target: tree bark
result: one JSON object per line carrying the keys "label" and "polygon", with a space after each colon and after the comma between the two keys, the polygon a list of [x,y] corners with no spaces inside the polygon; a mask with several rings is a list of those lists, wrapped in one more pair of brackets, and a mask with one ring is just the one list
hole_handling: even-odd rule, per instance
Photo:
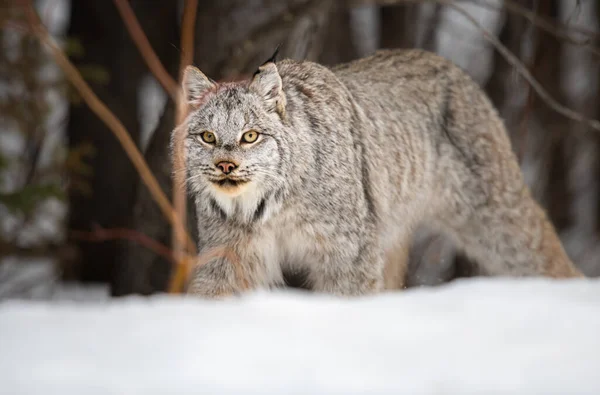
{"label": "tree bark", "polygon": [[[171,262],[136,242],[130,241],[119,242],[118,262],[112,281],[111,292],[113,296],[121,296],[134,293],[147,295],[157,291],[166,289],[171,269]],[[170,75],[177,80],[180,54],[177,44],[180,40],[177,2],[150,2],[146,0],[139,0],[131,4],[152,47]],[[140,177],[136,173],[133,183],[136,187],[136,192],[130,209],[126,217],[126,226],[159,242],[166,246],[170,246],[171,234],[171,226],[159,210],[147,187],[141,183]],[[147,163],[167,196],[172,196],[171,165],[169,158],[164,156],[168,149],[170,135],[175,123],[174,102],[169,98],[144,154]],[[193,232],[196,227],[187,227]],[[145,68],[144,73],[150,72]],[[188,215],[188,221],[192,216]]]}
{"label": "tree bark", "polygon": [[[79,67],[91,65],[101,67],[108,75],[109,82],[88,81],[96,93],[120,119],[136,142],[139,136],[139,128],[137,116],[137,91],[139,78],[143,70],[141,59],[129,39],[113,3],[109,1],[73,1],[71,7],[71,22],[68,32],[69,36],[80,40],[85,54],[81,57],[71,57],[72,62]],[[69,229],[88,231],[96,224],[108,228],[124,226],[134,198],[136,173],[120,144],[101,121],[83,104],[71,104],[67,132],[69,148],[76,149],[82,143],[91,144],[96,151],[88,163],[94,170],[88,181],[90,190],[87,195],[71,188],[69,194],[70,209],[68,223]],[[78,247],[79,257],[76,265],[79,279],[84,282],[108,282],[112,280],[118,248],[118,242],[109,241],[100,243],[75,240],[69,240]]]}

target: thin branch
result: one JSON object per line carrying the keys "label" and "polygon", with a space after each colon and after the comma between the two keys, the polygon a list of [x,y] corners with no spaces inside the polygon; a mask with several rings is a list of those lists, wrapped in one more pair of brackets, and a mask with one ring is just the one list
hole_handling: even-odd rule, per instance
{"label": "thin branch", "polygon": [[130,5],[129,1],[125,0],[114,0],[116,6],[131,37],[146,63],[151,72],[169,95],[171,96],[172,100],[177,101],[179,91],[179,87],[177,83],[167,71],[153,49]]}
{"label": "thin branch", "polygon": [[71,230],[69,233],[72,238],[92,242],[99,242],[113,240],[128,240],[139,244],[145,247],[164,258],[173,264],[177,264],[172,250],[163,244],[140,232],[133,229],[117,228],[106,229],[98,226],[92,231]]}
{"label": "thin branch", "polygon": [[455,10],[461,14],[475,26],[483,35],[486,40],[491,43],[510,65],[514,67],[519,73],[530,85],[548,106],[558,113],[572,120],[583,123],[600,132],[600,121],[588,118],[582,114],[567,107],[561,104],[553,98],[535,78],[527,68],[507,47],[502,44],[498,38],[483,27],[475,18],[462,8],[453,3],[451,0],[434,0]]}
{"label": "thin branch", "polygon": [[196,257],[194,263],[190,260],[184,265],[178,265],[169,287],[169,293],[178,293],[181,287],[191,275],[194,268],[204,265],[216,258],[223,258],[229,261],[234,267],[236,279],[241,291],[242,290],[246,290],[250,287],[247,279],[242,269],[239,256],[229,248],[225,247],[218,247],[207,251],[203,254]]}
{"label": "thin branch", "polygon": [[[187,134],[187,129],[184,124],[188,109],[187,98],[183,97],[183,92],[180,88],[179,94],[176,100],[176,127],[174,133],[173,184],[173,198],[175,210],[175,214],[181,223],[186,223],[187,208],[185,174],[185,161],[186,155],[184,142]],[[192,64],[194,56],[194,36],[198,4],[198,0],[186,0],[184,4],[183,16],[181,32],[181,54],[179,70],[179,82],[181,86],[184,71],[186,67]],[[182,258],[185,252],[180,242],[181,238],[180,234],[181,230],[177,228],[173,228],[172,235],[172,241],[175,255],[178,260]],[[182,289],[188,273],[184,276],[176,272],[172,279],[170,287],[171,292],[176,292]]]}
{"label": "thin branch", "polygon": [[[180,127],[184,122],[187,111],[187,103],[178,84],[168,73],[153,50],[130,5],[127,0],[114,0],[125,24],[133,40],[152,72],[176,104],[176,112],[175,145],[173,165],[174,185],[173,191],[174,213],[182,224],[186,224],[186,206],[185,175],[183,170],[185,166],[185,147],[183,143],[185,139],[186,127]],[[184,7],[181,37],[181,58],[179,72],[179,78],[180,84],[185,68],[193,62],[194,46],[194,34],[197,9],[197,0],[186,0]],[[171,258],[187,267],[190,259],[186,259],[186,250],[184,245],[181,241],[183,237],[181,228],[173,227],[172,236],[173,249]],[[176,267],[169,288],[170,292],[180,292],[187,277],[188,270]],[[188,244],[187,249],[195,254],[195,245],[192,249]]]}
{"label": "thin branch", "polygon": [[[540,16],[513,0],[504,0],[504,3],[507,9],[511,11],[519,14],[527,18],[538,27],[552,34],[569,35],[568,31],[570,30],[584,36],[588,36],[592,39],[600,39],[600,34],[597,32],[575,24],[570,24],[566,25],[556,21],[552,21],[546,18]],[[590,40],[580,41],[573,39],[572,43],[578,45],[584,45]]]}
{"label": "thin branch", "polygon": [[498,38],[487,30],[468,12],[461,7],[455,4],[456,0],[381,0],[361,1],[359,0],[354,2],[360,4],[368,3],[382,5],[395,5],[403,3],[413,3],[432,2],[447,6],[453,9],[462,15],[478,29],[486,40],[501,54],[510,65],[514,67],[517,71],[531,86],[542,100],[552,109],[558,113],[572,120],[583,123],[596,131],[600,131],[600,121],[588,118],[582,114],[571,109],[561,104],[555,100],[535,78],[517,57],[507,48],[502,44]]}
{"label": "thin branch", "polygon": [[49,48],[55,60],[67,78],[75,88],[89,107],[110,129],[121,144],[163,213],[174,228],[181,229],[182,243],[187,243],[191,251],[195,250],[195,244],[187,232],[183,223],[179,219],[170,203],[129,134],[120,121],[96,95],[83,78],[77,69],[69,60],[52,38],[39,19],[31,0],[23,0],[32,32],[43,43]]}
{"label": "thin branch", "polygon": [[181,52],[180,65],[179,82],[182,79],[183,72],[188,65],[192,64],[194,56],[194,36],[198,4],[198,0],[186,0],[184,5],[182,25],[181,36]]}
{"label": "thin branch", "polygon": [[[578,25],[569,25],[540,16],[526,7],[513,0],[503,0],[503,6],[499,6],[486,0],[451,0],[455,3],[468,2],[486,8],[501,11],[504,6],[507,10],[522,16],[528,19],[536,26],[557,37],[565,40],[575,45],[588,46],[592,39],[600,39],[600,34],[597,32]],[[432,0],[349,0],[349,5],[355,5],[374,4],[382,6],[392,6],[404,3],[416,3],[435,2],[441,4],[447,4],[442,1]],[[570,30],[582,36],[588,36],[588,38],[580,41],[570,36]],[[590,46],[589,49],[596,53],[600,52],[598,49]]]}
{"label": "thin branch", "polygon": [[30,29],[25,25],[21,23],[15,21],[9,20],[1,20],[0,18],[0,29],[11,29],[15,31],[17,31],[21,33],[30,33]]}
{"label": "thin branch", "polygon": [[[530,10],[514,1],[508,0],[503,0],[504,7],[509,11],[519,15],[527,19],[535,26],[556,37],[576,46],[580,46],[584,49],[589,51],[597,56],[600,56],[600,50],[592,44],[593,40],[600,37],[597,33],[588,30],[578,25],[570,25],[566,26],[562,23],[556,21],[552,21],[539,15],[534,11]],[[501,11],[503,7],[481,0],[477,1],[467,0],[478,6]],[[579,40],[571,36],[570,30],[581,35],[590,36],[590,38]]]}
{"label": "thin branch", "polygon": [[[532,90],[530,84],[525,83],[525,89],[527,93],[525,106],[522,109],[519,123],[520,133],[518,135],[520,139],[520,143],[517,148],[517,157],[519,161],[521,165],[525,155],[527,139],[529,132],[528,122],[529,120],[529,115],[533,112],[533,108],[535,100],[535,95]],[[530,39],[533,49],[537,47],[539,39],[538,31],[534,28],[536,24],[532,23],[530,35],[531,35]],[[529,65],[525,65],[525,61],[523,63],[528,70],[534,70],[538,65],[540,57],[539,58],[538,54],[535,50]],[[536,16],[538,14],[539,10],[539,0],[534,0],[533,7]]]}
{"label": "thin branch", "polygon": [[45,257],[50,256],[59,255],[66,249],[63,245],[51,244],[43,245],[41,246],[25,247],[20,246],[13,241],[7,242],[0,239],[0,257],[15,255],[27,257]]}

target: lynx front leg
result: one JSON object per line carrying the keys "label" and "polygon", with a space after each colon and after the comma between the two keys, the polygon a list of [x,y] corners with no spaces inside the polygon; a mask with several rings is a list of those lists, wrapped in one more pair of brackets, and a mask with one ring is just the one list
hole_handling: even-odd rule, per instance
{"label": "lynx front leg", "polygon": [[245,244],[246,248],[237,248],[229,250],[225,248],[215,249],[216,253],[211,253],[215,257],[206,262],[202,262],[194,269],[186,293],[207,298],[222,298],[259,288],[266,288],[284,281],[282,273],[273,250],[268,248],[259,249],[257,245]]}
{"label": "lynx front leg", "polygon": [[238,262],[232,262],[223,257],[218,257],[193,269],[190,282],[188,285],[187,293],[192,295],[201,296],[207,298],[219,298],[231,296],[242,291],[248,287],[248,282],[246,278],[239,278],[236,274],[236,266]]}
{"label": "lynx front leg", "polygon": [[311,268],[310,277],[314,291],[328,293],[343,296],[357,296],[380,292],[384,287],[384,269],[385,263],[383,251],[370,243],[359,247],[355,254],[341,254],[340,252],[349,250],[341,247],[336,249],[329,255],[324,257],[321,262]]}

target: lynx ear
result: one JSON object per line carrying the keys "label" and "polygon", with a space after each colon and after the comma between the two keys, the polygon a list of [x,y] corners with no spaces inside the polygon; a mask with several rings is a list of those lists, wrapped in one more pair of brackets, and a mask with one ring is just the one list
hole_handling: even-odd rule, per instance
{"label": "lynx ear", "polygon": [[194,102],[201,98],[208,91],[215,88],[217,86],[197,68],[192,66],[187,66],[184,72],[182,82],[182,86],[187,101],[190,103]]}
{"label": "lynx ear", "polygon": [[271,59],[257,69],[249,86],[250,90],[256,93],[263,98],[269,110],[275,110],[282,116],[284,115],[286,102],[282,86],[282,80],[279,74],[277,67],[274,62],[274,59]]}

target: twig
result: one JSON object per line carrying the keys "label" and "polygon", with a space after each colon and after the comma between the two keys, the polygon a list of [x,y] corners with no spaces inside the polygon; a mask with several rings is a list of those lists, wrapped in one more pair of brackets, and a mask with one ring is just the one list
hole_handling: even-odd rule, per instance
{"label": "twig", "polygon": [[241,290],[245,290],[249,289],[249,284],[241,267],[240,259],[238,255],[234,253],[232,249],[225,247],[219,247],[209,250],[195,258],[194,262],[189,261],[187,265],[182,265],[178,266],[179,270],[175,273],[171,282],[169,292],[174,293],[178,292],[181,286],[191,274],[194,268],[200,266],[204,265],[216,258],[224,258],[233,264],[236,278]]}
{"label": "twig", "polygon": [[[566,26],[562,23],[556,21],[552,21],[539,15],[534,11],[530,10],[514,1],[508,0],[503,0],[503,6],[509,11],[524,17],[530,21],[533,25],[558,38],[568,42],[574,45],[580,46],[600,57],[600,50],[591,44],[592,40],[600,37],[597,33],[589,30],[577,25],[570,25]],[[476,1],[468,0],[478,6],[501,11],[503,8],[483,0]],[[591,36],[585,39],[579,40],[571,36],[569,30],[581,35]]]}
{"label": "twig", "polygon": [[9,20],[0,20],[0,29],[12,29],[21,33],[30,33],[30,29],[25,25],[15,21]]}
{"label": "twig", "polygon": [[[572,120],[583,123],[596,131],[600,131],[600,121],[588,118],[582,114],[571,109],[561,104],[555,100],[535,78],[516,56],[507,48],[502,44],[498,38],[487,30],[469,13],[461,7],[455,4],[456,0],[372,0],[365,3],[384,5],[395,5],[403,3],[413,3],[432,2],[447,6],[453,9],[462,15],[478,29],[482,33],[484,38],[501,54],[510,65],[514,67],[517,71],[531,86],[540,98],[552,109],[558,113]],[[355,3],[364,4],[366,1],[356,1]]]}
{"label": "twig", "polygon": [[98,226],[96,226],[93,231],[70,230],[69,234],[72,238],[86,241],[97,242],[113,240],[127,240],[135,242],[145,247],[163,257],[170,262],[174,264],[178,264],[174,257],[173,251],[163,244],[140,232],[133,229],[117,228],[106,229]]}
{"label": "twig", "polygon": [[[535,25],[560,38],[563,38],[556,34],[568,35],[568,30],[571,30],[583,36],[588,36],[592,39],[600,39],[600,34],[597,32],[578,25],[572,24],[567,25],[541,17],[534,12],[521,5],[517,2],[513,0],[503,0],[504,3],[507,9],[513,12],[518,13],[527,18]],[[571,43],[578,45],[585,45],[586,41],[579,41],[572,39]],[[557,32],[557,26],[559,30]]]}
{"label": "twig", "polygon": [[116,228],[106,229],[99,226],[95,226],[93,231],[72,230],[69,232],[72,238],[93,242],[99,242],[111,240],[129,240],[142,245],[157,254],[163,257],[174,265],[174,273],[169,285],[168,293],[181,293],[184,285],[189,277],[193,268],[199,266],[203,265],[216,258],[224,258],[234,265],[237,280],[240,285],[241,289],[248,289],[248,283],[240,264],[240,259],[230,248],[222,247],[218,247],[210,250],[196,257],[188,255],[183,255],[180,259],[176,259],[174,252],[163,244],[136,230],[124,228]]}
{"label": "twig", "polygon": [[127,0],[114,0],[116,6],[133,41],[140,52],[148,67],[152,73],[174,101],[178,101],[179,89],[178,84],[167,71],[153,49],[150,43],[142,29],[136,16]]}
{"label": "twig", "polygon": [[[197,9],[197,0],[186,1],[184,8],[181,45],[182,51],[179,74],[180,85],[170,76],[151,46],[132,9],[127,0],[114,0],[125,24],[134,42],[151,71],[176,104],[176,117],[174,133],[176,141],[175,145],[173,167],[174,186],[173,190],[174,212],[181,224],[186,224],[186,206],[185,175],[179,176],[185,166],[185,150],[184,141],[186,132],[184,127],[178,128],[184,121],[187,110],[186,98],[182,97],[181,80],[186,66],[192,63],[194,50],[194,31]],[[186,279],[187,268],[189,261],[186,256],[186,250],[182,241],[181,228],[173,227],[172,242],[174,249],[171,253],[171,258],[175,261],[181,263],[184,268],[176,266],[169,290],[174,293],[180,292]],[[195,248],[191,249],[188,244],[189,252],[195,253]]]}
{"label": "twig", "polygon": [[510,50],[501,43],[499,39],[483,27],[475,18],[462,8],[453,3],[451,0],[434,0],[455,10],[461,14],[475,26],[483,35],[486,40],[491,43],[510,65],[514,67],[536,92],[545,103],[556,112],[575,121],[581,122],[600,132],[600,121],[588,118],[582,114],[571,109],[557,102],[533,76],[527,68]]}
{"label": "twig", "polygon": [[[530,84],[524,83],[527,94],[526,101],[522,109],[518,130],[520,129],[520,133],[516,133],[520,140],[516,148],[519,164],[522,164],[525,155],[528,135],[529,135],[529,128],[527,124],[529,119],[529,115],[533,110],[535,99],[535,95],[532,90]],[[531,46],[532,46],[534,52],[527,66],[523,61],[524,66],[533,71],[537,68],[540,58],[536,49],[538,42],[538,31],[534,28],[536,24],[532,23],[530,35]],[[533,5],[534,12],[537,17],[539,10],[539,0],[534,0]]]}
{"label": "twig", "polygon": [[[187,129],[184,124],[188,109],[187,98],[183,96],[183,92],[181,88],[175,102],[176,102],[176,127],[174,132],[173,185],[173,197],[175,212],[181,223],[186,223],[186,207],[185,160],[186,155],[184,142],[187,133]],[[197,0],[186,0],[184,4],[183,16],[181,32],[181,54],[178,79],[181,86],[184,71],[186,67],[192,63],[194,55],[194,36],[198,4]],[[176,258],[182,258],[185,252],[181,243],[180,229],[173,227],[172,236],[172,242]],[[182,275],[183,272],[176,272],[172,279],[170,290],[176,292],[181,289],[188,274],[186,269],[185,276]]]}
{"label": "twig", "polygon": [[40,246],[26,247],[22,247],[17,244],[13,241],[7,242],[0,239],[0,257],[15,255],[29,257],[40,257],[58,255],[64,250],[64,245],[50,244]]}
{"label": "twig", "polygon": [[21,0],[24,4],[28,17],[28,21],[34,35],[49,48],[58,65],[89,107],[109,128],[121,144],[163,213],[174,228],[182,229],[179,234],[183,235],[181,242],[187,244],[191,251],[195,250],[195,245],[170,203],[126,129],[119,120],[97,96],[85,81],[77,69],[69,60],[52,38],[41,22],[30,0]]}
{"label": "twig", "polygon": [[185,68],[193,62],[194,54],[194,35],[198,4],[198,0],[186,0],[184,5],[182,25],[181,36],[181,53],[179,73],[179,81],[181,81]]}
{"label": "twig", "polygon": [[[468,2],[478,6],[499,11],[505,8],[509,11],[520,15],[526,18],[537,27],[557,37],[576,45],[587,46],[595,53],[600,54],[600,51],[596,48],[589,46],[590,39],[600,39],[599,33],[578,25],[569,25],[541,17],[526,7],[513,0],[503,0],[501,6],[491,3],[487,0],[451,0],[455,3]],[[376,4],[382,6],[389,6],[398,5],[404,3],[416,3],[435,2],[439,4],[446,4],[441,1],[433,0],[349,0],[350,5]],[[574,38],[569,35],[569,30],[583,36],[589,36],[589,38],[581,41]]]}

